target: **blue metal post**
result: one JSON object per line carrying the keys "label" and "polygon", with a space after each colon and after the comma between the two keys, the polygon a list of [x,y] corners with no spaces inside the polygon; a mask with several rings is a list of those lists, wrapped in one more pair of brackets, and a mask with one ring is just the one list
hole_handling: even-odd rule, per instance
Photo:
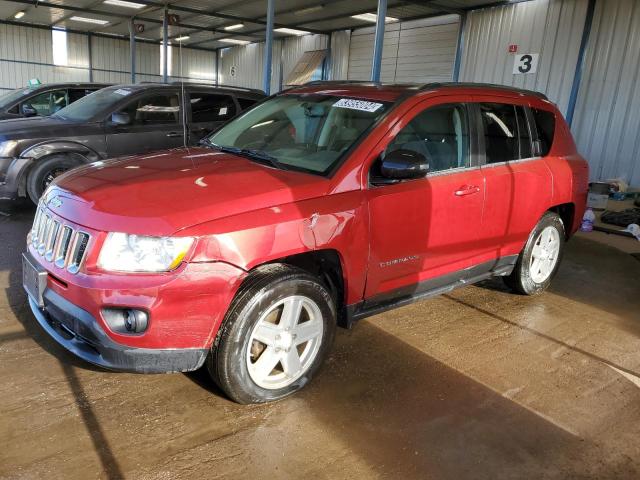
{"label": "blue metal post", "polygon": [[387,7],[387,0],[378,0],[377,15],[375,33],[373,59],[371,77],[371,81],[376,82],[380,82],[381,66],[384,38],[385,23]]}
{"label": "blue metal post", "polygon": [[264,60],[263,71],[263,90],[268,96],[270,93],[270,88],[272,68],[272,57],[273,35],[274,20],[275,0],[268,0],[267,5],[267,12],[265,40]]}
{"label": "blue metal post", "polygon": [[88,51],[89,73],[89,82],[93,82],[94,80],[93,62],[92,41],[92,32],[88,32],[87,35]]}
{"label": "blue metal post", "polygon": [[168,10],[166,9],[164,10],[163,25],[163,83],[168,83]]}
{"label": "blue metal post", "polygon": [[466,12],[460,16],[460,24],[457,42],[457,46],[455,60],[454,64],[453,79],[454,82],[459,82],[459,77],[464,45],[464,31],[466,27],[466,22],[468,13]]}
{"label": "blue metal post", "polygon": [[571,127],[575,111],[582,75],[586,50],[588,44],[593,22],[596,0],[589,0],[579,52],[575,73],[566,114],[566,119],[569,126]]}
{"label": "blue metal post", "polygon": [[130,51],[131,73],[131,82],[133,85],[136,81],[136,49],[135,28],[134,21],[133,17],[130,21],[129,30],[130,28]]}

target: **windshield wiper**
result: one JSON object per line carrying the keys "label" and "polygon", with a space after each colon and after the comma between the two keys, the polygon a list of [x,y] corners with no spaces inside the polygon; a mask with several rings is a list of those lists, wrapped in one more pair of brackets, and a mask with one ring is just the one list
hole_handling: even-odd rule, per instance
{"label": "windshield wiper", "polygon": [[249,149],[227,146],[218,145],[210,142],[204,139],[199,142],[206,146],[212,147],[226,153],[230,153],[246,157],[252,160],[256,160],[263,164],[266,163],[276,168],[284,170],[288,170],[288,167],[280,162],[276,158],[261,150]]}

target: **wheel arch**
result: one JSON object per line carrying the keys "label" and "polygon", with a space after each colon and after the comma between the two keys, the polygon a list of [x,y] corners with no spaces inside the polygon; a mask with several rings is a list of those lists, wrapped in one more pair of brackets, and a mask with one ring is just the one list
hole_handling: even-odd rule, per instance
{"label": "wheel arch", "polygon": [[345,269],[343,259],[338,250],[334,249],[320,249],[291,255],[271,260],[256,266],[249,271],[249,273],[267,265],[274,264],[283,264],[299,268],[318,278],[329,291],[336,301],[337,321],[338,325],[342,327],[348,327],[346,315],[346,303],[347,281],[344,275]]}
{"label": "wheel arch", "polygon": [[78,159],[84,163],[88,163],[99,160],[101,158],[99,154],[85,145],[71,141],[58,141],[56,142],[43,142],[30,146],[21,153],[20,157],[29,160],[24,165],[18,175],[18,196],[24,197],[27,196],[27,191],[26,184],[29,173],[37,162],[55,155],[64,155]]}
{"label": "wheel arch", "polygon": [[557,205],[552,207],[547,210],[548,211],[555,213],[559,215],[564,225],[565,229],[565,236],[568,240],[572,234],[574,222],[575,222],[575,212],[576,208],[574,203],[570,202]]}

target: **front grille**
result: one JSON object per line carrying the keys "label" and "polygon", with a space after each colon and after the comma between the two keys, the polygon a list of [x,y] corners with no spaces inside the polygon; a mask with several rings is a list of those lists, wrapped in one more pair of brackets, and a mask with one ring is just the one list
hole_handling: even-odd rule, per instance
{"label": "front grille", "polygon": [[74,274],[79,271],[86,256],[89,243],[91,236],[87,233],[79,230],[73,226],[56,219],[45,208],[41,203],[38,207],[30,235],[30,241],[35,250],[48,262],[52,262],[59,268],[66,268],[69,272]]}

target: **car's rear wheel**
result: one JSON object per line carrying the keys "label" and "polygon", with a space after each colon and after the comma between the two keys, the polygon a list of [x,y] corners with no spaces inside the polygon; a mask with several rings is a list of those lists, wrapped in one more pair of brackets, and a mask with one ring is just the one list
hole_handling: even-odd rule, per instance
{"label": "car's rear wheel", "polygon": [[548,288],[558,269],[564,249],[565,237],[565,229],[561,219],[556,213],[546,212],[531,233],[525,246],[519,256],[515,267],[511,275],[504,277],[506,284],[515,291],[528,295],[536,295]]}
{"label": "car's rear wheel", "polygon": [[53,155],[41,160],[37,160],[34,166],[28,174],[26,185],[28,196],[36,205],[48,186],[60,175],[71,169],[78,167],[83,164],[80,160],[66,155]]}
{"label": "car's rear wheel", "polygon": [[283,265],[268,265],[251,274],[239,291],[223,323],[207,363],[209,371],[216,382],[231,399],[240,403],[259,403],[277,400],[296,392],[309,382],[322,363],[332,343],[335,332],[336,320],[334,301],[325,287],[313,276],[301,270]]}

